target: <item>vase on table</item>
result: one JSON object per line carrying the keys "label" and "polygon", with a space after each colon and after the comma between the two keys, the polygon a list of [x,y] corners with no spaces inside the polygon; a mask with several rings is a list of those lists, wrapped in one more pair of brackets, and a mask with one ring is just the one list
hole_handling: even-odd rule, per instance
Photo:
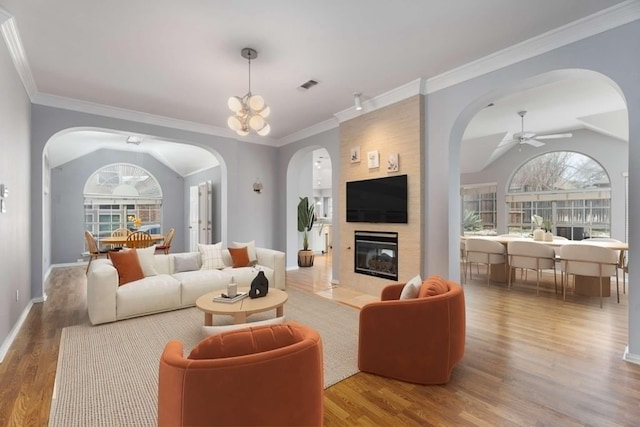
{"label": "vase on table", "polygon": [[536,241],[544,241],[545,233],[540,227],[537,227],[533,232],[533,240]]}
{"label": "vase on table", "polygon": [[552,242],[554,237],[551,231],[547,231],[544,236],[544,241],[548,242]]}

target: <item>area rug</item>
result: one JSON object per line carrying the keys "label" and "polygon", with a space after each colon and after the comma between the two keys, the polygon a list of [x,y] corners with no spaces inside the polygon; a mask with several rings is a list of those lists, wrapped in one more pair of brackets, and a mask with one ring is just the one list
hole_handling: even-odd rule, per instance
{"label": "area rug", "polygon": [[[173,338],[183,342],[186,355],[201,339],[201,326],[203,322],[203,313],[194,307],[97,326],[86,324],[63,328],[49,423],[49,427],[100,426],[156,426],[158,369],[159,359],[166,343]],[[358,310],[321,297],[288,288],[289,298],[283,309],[287,319],[302,323],[318,331],[323,341],[324,359],[325,388],[357,373]],[[263,320],[275,316],[275,310],[250,316],[249,321]],[[213,316],[216,325],[231,324],[231,317]]]}

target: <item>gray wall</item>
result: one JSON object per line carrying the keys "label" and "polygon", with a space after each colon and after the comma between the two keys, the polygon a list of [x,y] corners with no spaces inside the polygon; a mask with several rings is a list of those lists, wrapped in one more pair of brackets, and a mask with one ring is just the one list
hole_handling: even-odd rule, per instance
{"label": "gray wall", "polygon": [[[83,190],[89,177],[100,168],[113,163],[130,163],[141,167],[153,175],[161,186],[163,196],[162,225],[163,234],[172,227],[180,233],[185,222],[183,205],[184,197],[184,179],[150,155],[143,153],[132,154],[131,152],[101,149],[51,169],[51,263],[55,264],[76,262],[85,249],[83,232],[84,228]],[[171,248],[176,252],[183,252],[184,237],[177,233]]]}
{"label": "gray wall", "polygon": [[611,237],[626,241],[624,224],[625,214],[625,196],[624,192],[625,182],[623,173],[627,172],[628,152],[628,143],[587,130],[573,131],[573,138],[547,141],[544,146],[537,148],[524,144],[520,151],[515,147],[480,172],[465,174],[461,174],[460,181],[462,185],[467,184],[484,183],[497,182],[497,228],[498,234],[506,233],[507,209],[504,202],[506,191],[513,173],[523,164],[532,158],[548,152],[557,151],[575,151],[586,155],[599,162],[608,174],[612,186],[611,207]]}
{"label": "gray wall", "polygon": [[[34,249],[31,260],[32,296],[43,296],[43,279],[50,266],[51,252],[43,252],[52,230],[42,228],[48,222],[44,215],[42,191],[43,155],[48,141],[57,133],[79,128],[84,128],[130,132],[193,145],[209,150],[219,159],[221,171],[221,239],[225,245],[230,240],[244,241],[255,239],[258,246],[282,249],[276,240],[278,229],[274,227],[277,213],[276,202],[279,195],[275,177],[278,169],[277,148],[248,143],[234,139],[90,114],[39,105],[32,105],[32,143],[30,157],[31,185],[32,226],[31,245]],[[260,196],[251,189],[257,173],[265,187],[265,192]],[[180,195],[180,207],[179,221],[185,222],[182,204],[184,200],[184,182],[178,191]]]}
{"label": "gray wall", "polygon": [[[441,274],[455,279],[460,277],[459,264],[459,225],[460,211],[459,192],[460,180],[459,161],[460,143],[463,133],[472,117],[489,103],[506,95],[540,84],[540,78],[549,75],[563,74],[564,70],[590,70],[613,82],[620,90],[626,100],[629,119],[629,165],[640,165],[640,86],[639,81],[640,65],[640,20],[625,25],[551,51],[435,92],[426,97],[427,115],[424,163],[426,175],[425,196],[426,227],[424,239],[427,243],[424,260],[426,274]],[[630,266],[640,265],[640,251],[632,250],[640,246],[640,216],[634,214],[640,211],[640,196],[636,189],[640,188],[640,174],[636,174],[631,170],[629,174],[629,244],[632,249],[629,254]],[[629,303],[629,353],[640,362],[640,290],[630,287],[628,291]],[[630,283],[633,275],[633,266],[630,271]]]}
{"label": "gray wall", "polygon": [[183,204],[184,208],[184,223],[181,228],[175,227],[176,231],[176,237],[182,235],[183,246],[187,251],[189,247],[189,220],[190,198],[190,186],[196,186],[210,180],[212,184],[212,242],[216,243],[221,241],[222,229],[221,210],[222,212],[222,193],[221,168],[217,166],[184,178],[184,200]]}
{"label": "gray wall", "polygon": [[[0,360],[7,349],[2,344],[9,335],[32,297],[30,284],[31,234],[30,200],[29,196],[31,179],[29,171],[30,137],[30,102],[16,71],[5,44],[0,42],[0,183],[8,187],[9,193],[6,203],[6,213],[0,213],[0,279]],[[42,246],[32,249],[41,253]],[[20,293],[16,302],[16,291]]]}

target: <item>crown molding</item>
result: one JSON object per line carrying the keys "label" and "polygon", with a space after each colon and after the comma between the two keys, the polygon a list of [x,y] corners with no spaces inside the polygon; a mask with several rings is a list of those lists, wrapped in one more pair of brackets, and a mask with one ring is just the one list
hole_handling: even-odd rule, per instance
{"label": "crown molding", "polygon": [[85,113],[160,126],[227,138],[247,142],[271,146],[275,146],[275,139],[254,135],[248,135],[244,137],[239,137],[235,132],[230,129],[162,116],[121,108],[104,105],[75,99],[40,93],[36,93],[31,100],[34,104],[70,110]]}
{"label": "crown molding", "polygon": [[335,128],[339,126],[339,122],[335,118],[331,118],[319,123],[298,131],[277,140],[276,146],[279,147],[295,142],[299,141],[304,139],[321,133]]}
{"label": "crown molding", "polygon": [[617,5],[580,19],[489,55],[428,79],[427,84],[428,93],[432,93],[437,91],[522,61],[603,32],[640,19],[640,2],[636,0],[629,0]]}
{"label": "crown molding", "polygon": [[393,104],[418,94],[426,94],[426,79],[419,78],[375,97],[361,101],[362,110],[359,111],[355,109],[355,105],[347,109],[334,114],[340,123],[352,119],[361,115]]}
{"label": "crown molding", "polygon": [[27,60],[14,17],[7,12],[0,8],[0,31],[1,31],[17,72],[30,99],[37,93],[37,88]]}

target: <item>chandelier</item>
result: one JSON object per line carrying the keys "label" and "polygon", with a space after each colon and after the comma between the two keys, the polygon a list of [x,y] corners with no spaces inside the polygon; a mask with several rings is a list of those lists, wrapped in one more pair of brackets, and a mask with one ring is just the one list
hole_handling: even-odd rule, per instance
{"label": "chandelier", "polygon": [[228,101],[228,106],[234,114],[229,117],[227,122],[229,127],[236,131],[237,135],[244,136],[248,135],[251,130],[262,136],[268,135],[270,131],[270,126],[265,119],[270,113],[270,108],[266,105],[262,96],[251,94],[251,60],[257,58],[257,51],[251,48],[243,48],[240,55],[248,60],[249,68],[249,91],[243,96],[231,96]]}

